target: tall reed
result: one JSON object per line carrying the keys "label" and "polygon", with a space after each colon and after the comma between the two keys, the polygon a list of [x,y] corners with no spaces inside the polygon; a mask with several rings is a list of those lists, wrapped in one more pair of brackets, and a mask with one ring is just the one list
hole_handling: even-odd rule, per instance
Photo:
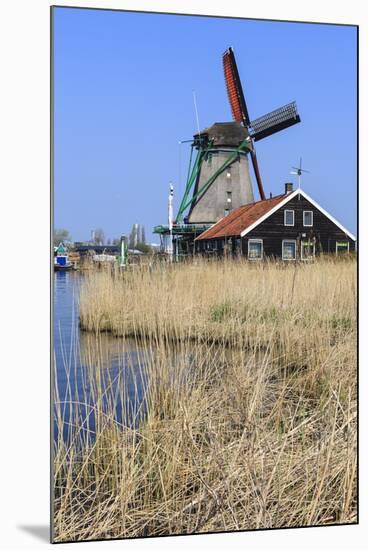
{"label": "tall reed", "polygon": [[[54,454],[55,488],[55,541],[63,541],[311,525],[356,522],[356,320],[355,261],[325,261],[293,267],[274,263],[214,262],[138,269],[131,273],[96,273],[87,277],[81,295],[81,324],[87,331],[81,339],[81,356],[85,368],[81,383],[86,396],[66,395],[70,406],[68,438],[62,436],[63,414],[60,396],[56,385],[56,417],[60,426]],[[118,369],[110,370],[111,348],[119,359]],[[87,402],[94,422],[84,421]],[[70,365],[65,365],[70,378],[79,376]],[[123,410],[122,419],[117,416],[118,406]]]}

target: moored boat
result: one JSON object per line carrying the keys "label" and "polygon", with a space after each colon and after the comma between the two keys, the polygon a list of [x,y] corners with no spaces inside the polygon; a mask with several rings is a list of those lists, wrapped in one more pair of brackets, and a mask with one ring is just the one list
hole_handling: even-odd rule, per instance
{"label": "moored boat", "polygon": [[67,271],[75,269],[74,265],[71,261],[70,263],[68,256],[64,254],[65,255],[58,255],[54,257],[54,271]]}

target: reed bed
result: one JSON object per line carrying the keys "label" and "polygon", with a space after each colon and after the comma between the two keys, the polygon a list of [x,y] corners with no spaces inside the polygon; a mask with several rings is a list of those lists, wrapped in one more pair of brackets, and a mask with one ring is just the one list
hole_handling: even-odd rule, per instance
{"label": "reed bed", "polygon": [[[341,261],[324,260],[311,264],[286,265],[274,263],[252,264],[243,261],[203,262],[145,268],[125,273],[95,273],[87,276],[81,291],[79,320],[86,331],[81,341],[84,372],[80,385],[85,389],[85,400],[71,390],[67,398],[70,408],[67,439],[62,434],[65,421],[56,383],[56,417],[59,429],[54,452],[55,495],[54,518],[55,542],[69,541],[328,524],[356,522],[356,262],[352,259]],[[112,345],[121,361],[113,373],[109,367],[109,350]],[[94,417],[93,427],[83,420],[86,401]],[[78,377],[70,364],[65,365],[69,378]],[[122,419],[116,418],[118,406],[123,410]]]}
{"label": "reed bed", "polygon": [[124,273],[95,273],[88,277],[81,293],[80,324],[84,330],[97,332],[108,331],[115,335],[150,337],[155,339],[190,340],[208,342],[217,341],[223,344],[238,345],[252,349],[277,343],[282,351],[303,356],[306,350],[312,347],[317,350],[354,329],[356,306],[355,275],[356,264],[353,259],[342,261],[325,259],[318,262],[293,264],[274,262],[216,261],[208,262],[199,260],[195,263],[168,266],[159,264],[154,268],[143,268]]}

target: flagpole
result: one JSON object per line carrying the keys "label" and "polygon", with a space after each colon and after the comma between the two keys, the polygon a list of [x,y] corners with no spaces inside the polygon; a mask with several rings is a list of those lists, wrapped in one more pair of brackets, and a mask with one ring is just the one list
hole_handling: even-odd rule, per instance
{"label": "flagpole", "polygon": [[169,239],[169,245],[168,249],[170,261],[171,263],[173,260],[173,186],[174,185],[170,184],[170,190],[168,200],[168,220],[170,236]]}

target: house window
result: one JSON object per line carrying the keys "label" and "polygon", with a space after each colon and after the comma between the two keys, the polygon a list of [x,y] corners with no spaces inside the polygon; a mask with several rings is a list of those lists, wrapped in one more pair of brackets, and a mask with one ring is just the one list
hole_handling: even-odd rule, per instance
{"label": "house window", "polygon": [[263,255],[263,241],[260,239],[249,239],[248,242],[248,259],[253,260],[257,260],[262,259]]}
{"label": "house window", "polygon": [[229,209],[228,208],[224,210],[224,216],[227,216],[229,213]]}
{"label": "house window", "polygon": [[347,241],[337,241],[336,244],[336,255],[344,254],[349,252],[349,242]]}
{"label": "house window", "polygon": [[227,193],[227,203],[231,204],[232,200],[232,193],[233,192],[229,191]]}
{"label": "house window", "polygon": [[282,243],[282,259],[285,260],[295,260],[296,258],[296,241],[294,240],[283,240]]}
{"label": "house window", "polygon": [[284,225],[287,226],[294,226],[294,210],[285,210],[284,213]]}
{"label": "house window", "polygon": [[309,260],[314,258],[315,254],[315,245],[314,241],[310,240],[302,240],[301,243],[301,259],[304,260]]}
{"label": "house window", "polygon": [[303,211],[303,225],[306,227],[312,227],[313,225],[313,211]]}

